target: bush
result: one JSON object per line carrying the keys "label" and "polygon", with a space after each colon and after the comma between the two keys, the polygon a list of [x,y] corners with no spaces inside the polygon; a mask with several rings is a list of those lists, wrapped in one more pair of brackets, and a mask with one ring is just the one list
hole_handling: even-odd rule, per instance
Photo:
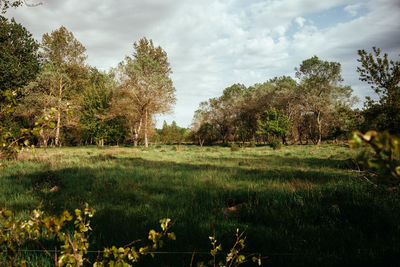
{"label": "bush", "polygon": [[270,145],[273,149],[274,150],[279,150],[281,148],[281,144],[278,140],[274,139],[271,143]]}

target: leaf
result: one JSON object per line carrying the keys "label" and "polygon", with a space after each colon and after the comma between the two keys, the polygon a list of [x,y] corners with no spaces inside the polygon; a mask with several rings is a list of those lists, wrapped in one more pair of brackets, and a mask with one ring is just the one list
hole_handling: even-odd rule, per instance
{"label": "leaf", "polygon": [[363,135],[363,139],[367,141],[367,142],[371,141],[371,139],[375,137],[376,135],[377,137],[377,132],[375,131],[368,131],[367,133]]}

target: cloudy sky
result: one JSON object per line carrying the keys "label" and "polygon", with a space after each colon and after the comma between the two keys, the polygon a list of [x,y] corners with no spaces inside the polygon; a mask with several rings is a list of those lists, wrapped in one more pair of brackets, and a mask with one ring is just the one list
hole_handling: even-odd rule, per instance
{"label": "cloudy sky", "polygon": [[[358,49],[369,49],[373,46],[379,47],[391,57],[398,60],[400,53],[400,0],[188,0],[41,0],[44,4],[34,8],[24,7],[8,11],[6,17],[15,17],[16,21],[22,23],[39,42],[43,34],[58,28],[63,25],[73,32],[75,36],[87,49],[88,63],[103,70],[114,67],[127,55],[132,53],[132,43],[144,36],[150,38],[167,52],[173,71],[172,79],[177,90],[177,103],[173,114],[157,118],[159,126],[165,118],[169,123],[175,119],[180,126],[189,126],[194,112],[200,102],[221,94],[223,89],[235,83],[241,83],[247,86],[263,82],[275,76],[289,75],[294,76],[294,67],[298,66],[303,60],[316,55],[321,59],[341,62],[345,85],[351,85],[361,100],[360,107],[365,96],[373,94],[369,87],[360,82],[356,70]],[[27,0],[32,3],[40,0]]]}

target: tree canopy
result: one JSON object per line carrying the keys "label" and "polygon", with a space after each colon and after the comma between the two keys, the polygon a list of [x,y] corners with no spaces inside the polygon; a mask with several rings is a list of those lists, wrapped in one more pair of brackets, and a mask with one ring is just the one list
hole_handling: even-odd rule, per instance
{"label": "tree canopy", "polygon": [[360,80],[369,83],[379,98],[378,103],[369,97],[368,96],[365,104],[366,108],[364,113],[368,124],[373,128],[377,130],[388,130],[394,133],[400,133],[400,62],[391,60],[388,59],[388,54],[384,53],[382,56],[380,48],[372,47],[373,52],[369,53],[364,50],[359,50],[358,53],[360,57],[358,61],[362,65],[356,68],[360,75]]}
{"label": "tree canopy", "polygon": [[14,19],[9,20],[1,15],[0,18],[0,90],[2,94],[6,90],[22,88],[35,78],[39,70],[38,50],[39,45],[25,27],[18,23],[16,23]]}
{"label": "tree canopy", "polygon": [[118,69],[119,74],[119,78],[121,82],[120,89],[123,93],[125,97],[130,99],[127,104],[133,105],[134,109],[125,109],[125,111],[130,111],[135,114],[128,114],[132,119],[130,128],[134,138],[134,143],[137,144],[139,134],[143,129],[145,146],[148,146],[148,138],[149,128],[152,124],[154,115],[159,114],[163,114],[170,111],[176,100],[175,91],[170,75],[172,73],[166,52],[159,46],[154,46],[153,41],[143,38],[133,44],[134,50],[132,57],[126,57],[125,61],[121,62]]}

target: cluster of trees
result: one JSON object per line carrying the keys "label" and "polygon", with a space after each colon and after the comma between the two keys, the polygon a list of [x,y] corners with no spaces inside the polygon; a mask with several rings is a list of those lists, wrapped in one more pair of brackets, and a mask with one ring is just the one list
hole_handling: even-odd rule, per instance
{"label": "cluster of trees", "polygon": [[358,100],[353,96],[351,87],[342,85],[341,67],[340,63],[324,61],[315,56],[302,62],[296,70],[296,80],[288,76],[276,77],[262,84],[258,84],[248,87],[241,84],[235,84],[225,89],[220,97],[213,98],[201,103],[193,118],[191,136],[201,145],[216,142],[262,142],[276,140],[275,137],[281,137],[284,144],[293,143],[308,143],[321,144],[322,140],[332,140],[345,139],[350,132],[359,129],[364,131],[373,129],[380,131],[387,130],[395,134],[400,134],[400,63],[388,59],[388,54],[380,55],[381,51],[374,47],[372,53],[368,53],[364,50],[358,51],[361,65],[358,69],[360,80],[368,82],[378,95],[380,100],[376,101],[368,97],[363,110],[351,108]]}
{"label": "cluster of trees", "polygon": [[[16,135],[23,129],[34,129],[30,142],[45,147],[51,145],[114,144],[129,142],[135,145],[142,141],[147,147],[154,125],[154,115],[169,112],[176,100],[175,91],[170,75],[172,73],[166,52],[159,46],[155,46],[151,40],[143,38],[133,44],[133,54],[127,57],[114,69],[107,73],[92,67],[86,63],[86,48],[63,26],[58,29],[43,35],[41,43],[38,43],[22,25],[0,16],[0,115],[1,123],[0,128]],[[15,96],[16,108],[9,112],[7,97],[12,92]]]}
{"label": "cluster of trees", "polygon": [[296,71],[297,80],[287,76],[275,77],[262,84],[256,84],[249,87],[239,84],[235,84],[225,89],[220,97],[210,99],[206,102],[201,103],[199,108],[195,113],[192,126],[193,135],[197,138],[200,144],[204,143],[238,141],[244,142],[253,141],[261,142],[276,137],[282,137],[283,143],[295,143],[312,142],[318,145],[325,138],[338,139],[356,126],[358,113],[350,108],[357,101],[352,95],[352,89],[348,86],[341,85],[341,67],[339,63],[324,61],[315,56],[304,61]]}

